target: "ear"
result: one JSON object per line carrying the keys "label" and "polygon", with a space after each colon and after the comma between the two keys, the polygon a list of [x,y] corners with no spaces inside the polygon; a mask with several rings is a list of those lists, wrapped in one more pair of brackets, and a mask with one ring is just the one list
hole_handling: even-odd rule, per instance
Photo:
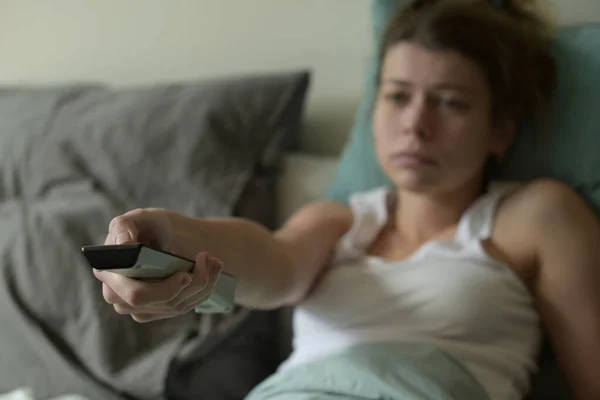
{"label": "ear", "polygon": [[502,159],[513,143],[517,133],[517,124],[515,118],[506,117],[496,122],[496,123],[493,129],[490,145],[490,153],[496,156],[498,160]]}

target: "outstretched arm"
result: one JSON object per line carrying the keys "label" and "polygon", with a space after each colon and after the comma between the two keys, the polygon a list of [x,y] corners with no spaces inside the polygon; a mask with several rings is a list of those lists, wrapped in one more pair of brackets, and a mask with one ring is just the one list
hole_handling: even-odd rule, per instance
{"label": "outstretched arm", "polygon": [[536,197],[538,206],[534,218],[532,235],[535,245],[539,268],[535,291],[540,311],[563,371],[570,382],[575,398],[581,400],[600,399],[600,222],[581,197],[566,186],[558,183],[546,182],[538,187]]}
{"label": "outstretched arm", "polygon": [[174,238],[178,253],[193,258],[199,251],[206,251],[224,262],[224,270],[233,274],[237,279],[236,303],[255,308],[272,308],[295,304],[303,298],[328,262],[339,239],[350,227],[352,220],[351,211],[346,207],[337,203],[325,202],[317,202],[304,207],[291,217],[283,227],[274,233],[251,221],[237,218],[195,219],[173,214]]}

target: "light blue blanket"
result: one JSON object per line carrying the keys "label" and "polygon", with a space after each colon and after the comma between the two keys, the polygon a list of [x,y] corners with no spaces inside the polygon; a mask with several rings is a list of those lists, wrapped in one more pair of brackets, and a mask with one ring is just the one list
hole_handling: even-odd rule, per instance
{"label": "light blue blanket", "polygon": [[368,344],[354,347],[342,352],[296,367],[280,370],[254,389],[245,400],[416,400],[490,400],[489,396],[475,378],[456,360],[444,352],[429,346],[417,344]]}

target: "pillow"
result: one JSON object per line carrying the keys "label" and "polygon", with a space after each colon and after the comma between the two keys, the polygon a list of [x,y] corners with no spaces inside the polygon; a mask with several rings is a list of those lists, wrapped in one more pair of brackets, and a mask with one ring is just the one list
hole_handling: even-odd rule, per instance
{"label": "pillow", "polygon": [[[568,183],[577,189],[600,211],[600,151],[600,115],[597,111],[600,97],[600,23],[587,23],[561,28],[556,35],[554,46],[559,68],[558,87],[549,109],[543,116],[531,116],[525,124],[510,153],[494,172],[493,177],[498,179],[523,180],[538,177],[555,177]],[[380,167],[375,154],[372,133],[372,118],[371,111],[376,98],[376,73],[379,61],[374,57],[368,74],[363,98],[347,143],[342,153],[336,176],[327,193],[327,198],[347,204],[349,194],[392,184]],[[374,33],[378,42],[387,19],[401,1],[387,0],[373,0],[372,5]]]}
{"label": "pillow", "polygon": [[[244,358],[245,365],[255,371],[235,384],[235,395],[248,390],[274,371],[279,346],[264,346],[279,339],[274,313],[239,309],[234,314],[199,316],[192,314],[142,325],[116,313],[102,298],[100,283],[95,279],[80,252],[81,245],[103,241],[110,218],[130,208],[155,206],[167,207],[192,215],[241,215],[269,225],[275,222],[275,183],[284,149],[294,149],[300,127],[310,73],[306,70],[205,81],[118,89],[97,85],[70,85],[47,87],[16,86],[0,88],[0,218],[4,229],[0,231],[0,287],[0,322],[5,340],[0,343],[0,393],[25,384],[43,399],[74,390],[89,398],[160,398],[172,387],[167,384],[186,379],[175,360],[184,360],[187,354],[210,353],[213,357],[205,360],[201,367],[228,371],[225,364],[234,365]],[[237,377],[223,374],[215,386],[229,383]],[[180,397],[199,395],[179,392]]]}
{"label": "pillow", "polygon": [[253,175],[270,173],[278,167],[283,150],[293,149],[296,144],[309,77],[307,70],[287,73],[225,78],[209,81],[140,87],[123,90],[104,88],[90,91],[68,107],[69,129],[78,131],[65,144],[71,153],[105,190],[109,191],[119,201],[139,207],[165,207],[191,215],[231,216],[241,194]]}
{"label": "pillow", "polygon": [[600,215],[600,114],[597,109],[600,101],[600,22],[563,27],[557,34],[554,44],[554,49],[559,73],[557,89],[546,112],[542,115],[532,116],[526,121],[513,147],[493,175],[497,178],[507,180],[525,180],[541,177],[552,177],[562,180],[577,189],[591,204]]}
{"label": "pillow", "polygon": [[[353,193],[366,191],[375,187],[392,184],[380,167],[375,153],[373,140],[372,111],[377,97],[377,78],[379,66],[377,51],[370,60],[363,91],[363,97],[356,114],[354,123],[351,129],[348,140],[341,155],[339,165],[335,177],[326,194],[327,198],[347,205],[350,195]],[[372,0],[371,5],[372,22],[374,39],[376,51],[378,50],[380,39],[388,19],[404,0]]]}

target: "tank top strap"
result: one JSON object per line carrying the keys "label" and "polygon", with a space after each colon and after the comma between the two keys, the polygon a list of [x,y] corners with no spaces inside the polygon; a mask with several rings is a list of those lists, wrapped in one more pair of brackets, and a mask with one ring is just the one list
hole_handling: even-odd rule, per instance
{"label": "tank top strap", "polygon": [[366,249],[377,236],[388,220],[390,202],[393,201],[393,192],[387,187],[380,187],[369,191],[358,193],[351,195],[349,202],[353,217],[353,222],[351,227],[347,233],[342,237],[337,246],[334,262],[337,262],[360,257],[364,255]]}
{"label": "tank top strap", "polygon": [[494,225],[496,213],[499,203],[506,194],[518,186],[518,184],[513,182],[508,183],[502,182],[491,184],[489,191],[478,199],[463,215],[459,223],[455,237],[458,242],[467,242],[473,240],[484,240],[489,239],[492,233]]}
{"label": "tank top strap", "polygon": [[[367,248],[375,239],[388,220],[390,206],[394,199],[394,193],[389,187],[380,187],[369,191],[353,194],[349,200],[349,205],[352,211],[353,221],[351,228],[340,240],[337,246],[334,257],[334,263],[351,260],[364,256]],[[497,207],[503,197],[510,191],[517,187],[517,183],[502,183],[491,184],[489,191],[473,203],[461,217],[454,240],[463,243],[485,240],[491,236],[494,225]]]}

